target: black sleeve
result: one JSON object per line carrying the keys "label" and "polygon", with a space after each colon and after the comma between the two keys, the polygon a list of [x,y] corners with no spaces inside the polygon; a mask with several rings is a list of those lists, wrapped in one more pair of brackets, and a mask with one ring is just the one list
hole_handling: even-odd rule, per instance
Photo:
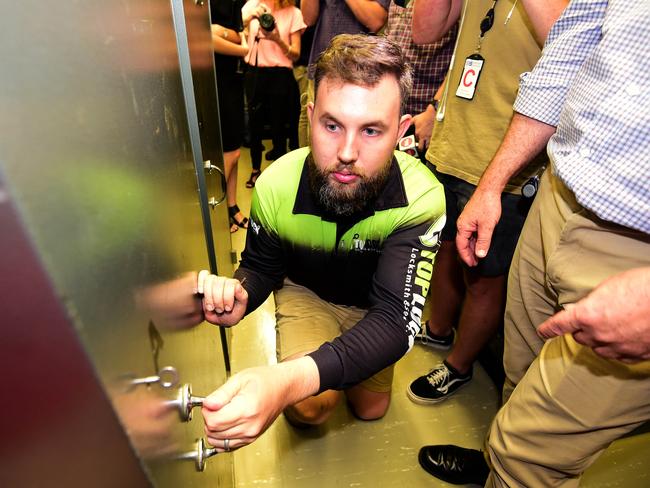
{"label": "black sleeve", "polygon": [[242,259],[239,267],[233,276],[241,281],[245,278],[244,287],[249,295],[249,299],[246,314],[252,312],[264,302],[272,291],[281,287],[286,273],[286,268],[284,254],[279,237],[267,231],[254,220],[255,216],[251,215],[246,240],[246,245],[242,255]]}
{"label": "black sleeve", "polygon": [[399,360],[413,345],[415,334],[420,330],[420,321],[425,299],[428,293],[435,255],[439,247],[439,233],[445,221],[443,214],[433,226],[431,221],[412,227],[399,230],[388,237],[384,244],[372,285],[370,300],[371,305],[366,316],[351,329],[310,354],[318,366],[320,377],[320,392],[330,389],[346,389],[366,379]]}

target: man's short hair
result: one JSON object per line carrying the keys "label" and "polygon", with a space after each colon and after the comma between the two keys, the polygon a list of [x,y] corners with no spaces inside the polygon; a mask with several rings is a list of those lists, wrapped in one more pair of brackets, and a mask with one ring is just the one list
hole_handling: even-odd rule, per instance
{"label": "man's short hair", "polygon": [[412,69],[404,58],[400,46],[383,36],[378,36],[358,34],[341,34],[334,37],[328,47],[317,59],[314,79],[315,95],[316,99],[319,84],[325,78],[355,85],[369,87],[375,86],[385,75],[393,75],[399,84],[400,92],[400,113],[404,112],[412,85]]}

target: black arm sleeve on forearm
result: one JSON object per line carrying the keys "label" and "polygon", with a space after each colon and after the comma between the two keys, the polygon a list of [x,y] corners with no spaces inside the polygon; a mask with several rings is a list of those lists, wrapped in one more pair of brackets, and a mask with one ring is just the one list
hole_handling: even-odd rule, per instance
{"label": "black arm sleeve on forearm", "polygon": [[276,235],[268,233],[262,226],[258,225],[256,229],[251,227],[247,232],[246,245],[239,268],[234,272],[234,277],[240,280],[246,278],[244,286],[249,296],[246,314],[251,313],[264,302],[272,291],[281,287],[286,273],[284,253],[279,239]]}
{"label": "black arm sleeve on forearm", "polygon": [[250,269],[244,268],[240,266],[234,273],[234,277],[240,281],[246,280],[243,285],[247,292],[249,297],[246,312],[247,315],[255,310],[267,299],[269,295],[276,287],[273,280],[265,276]]}
{"label": "black arm sleeve on forearm", "polygon": [[[431,221],[395,232],[385,242],[372,285],[370,297],[371,306],[366,316],[351,329],[310,354],[318,366],[320,377],[320,392],[330,389],[346,389],[368,378],[394,363],[406,353],[412,344],[414,335],[419,331],[423,304],[429,288],[434,257],[439,245],[437,241],[419,239],[432,229]],[[440,226],[444,225],[444,215],[440,220]]]}

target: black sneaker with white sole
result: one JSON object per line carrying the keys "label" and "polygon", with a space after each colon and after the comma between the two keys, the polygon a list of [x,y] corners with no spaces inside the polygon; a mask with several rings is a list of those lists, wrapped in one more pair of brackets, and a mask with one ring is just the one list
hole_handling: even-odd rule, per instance
{"label": "black sneaker with white sole", "polygon": [[455,338],[455,332],[454,328],[448,336],[441,336],[435,335],[430,332],[426,322],[422,322],[421,325],[421,329],[419,333],[415,335],[415,338],[419,343],[428,347],[447,350],[452,346]]}
{"label": "black sneaker with white sole", "polygon": [[443,401],[472,379],[472,369],[465,375],[460,373],[452,367],[445,360],[427,374],[420,377],[413,381],[407,390],[407,396],[414,402],[420,404],[431,404]]}

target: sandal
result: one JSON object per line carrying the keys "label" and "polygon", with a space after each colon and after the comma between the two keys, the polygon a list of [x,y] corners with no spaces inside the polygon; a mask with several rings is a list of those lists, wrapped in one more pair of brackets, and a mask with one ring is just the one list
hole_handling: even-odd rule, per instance
{"label": "sandal", "polygon": [[231,226],[231,230],[230,228],[231,233],[237,232],[238,228],[242,228],[247,229],[248,225],[249,219],[246,217],[239,221],[236,219],[236,215],[241,212],[239,208],[236,204],[232,206],[228,206],[228,211],[229,219]]}
{"label": "sandal", "polygon": [[260,175],[261,174],[261,170],[253,170],[251,173],[249,180],[246,181],[246,187],[249,188],[253,188],[255,185],[256,181]]}

